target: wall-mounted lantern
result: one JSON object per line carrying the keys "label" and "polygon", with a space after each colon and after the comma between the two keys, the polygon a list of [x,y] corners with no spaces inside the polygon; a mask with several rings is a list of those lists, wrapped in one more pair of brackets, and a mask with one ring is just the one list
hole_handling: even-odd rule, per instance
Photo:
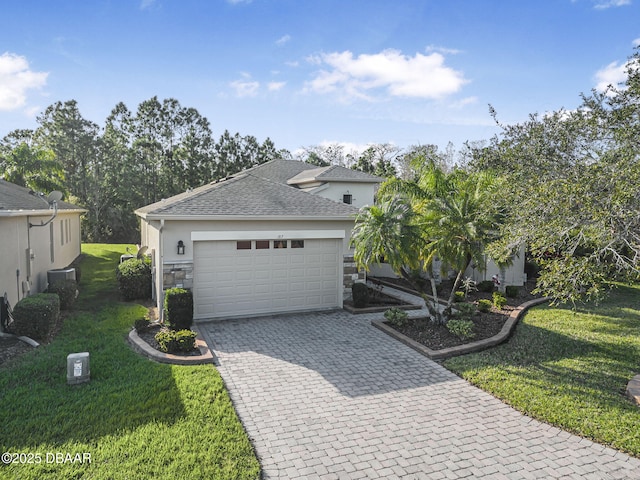
{"label": "wall-mounted lantern", "polygon": [[184,255],[185,253],[185,246],[183,241],[181,240],[179,240],[177,246],[177,254],[180,255]]}

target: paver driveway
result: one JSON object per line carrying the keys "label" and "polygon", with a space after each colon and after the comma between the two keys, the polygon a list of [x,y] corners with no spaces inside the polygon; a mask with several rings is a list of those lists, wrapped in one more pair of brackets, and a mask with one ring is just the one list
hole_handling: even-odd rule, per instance
{"label": "paver driveway", "polygon": [[556,478],[596,479],[640,479],[640,461],[610,449],[526,417],[370,325],[372,315],[352,315],[344,312],[280,316],[200,324],[200,328],[219,360],[219,368],[240,417],[254,445],[262,466],[264,478],[354,478],[480,478],[503,479]]}

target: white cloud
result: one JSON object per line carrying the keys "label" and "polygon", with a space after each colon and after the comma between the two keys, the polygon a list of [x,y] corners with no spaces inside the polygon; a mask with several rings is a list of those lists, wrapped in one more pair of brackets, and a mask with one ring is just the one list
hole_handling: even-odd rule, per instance
{"label": "white cloud", "polygon": [[48,72],[35,72],[30,70],[28,61],[25,57],[6,52],[0,56],[0,111],[5,111],[17,109],[25,105],[28,91],[34,89],[38,89],[44,87],[48,76]]}
{"label": "white cloud", "polygon": [[245,3],[248,4],[252,2],[252,0],[227,0],[227,3],[234,5]]}
{"label": "white cloud", "polygon": [[456,55],[461,53],[461,50],[444,47],[442,47],[434,45],[430,45],[426,47],[426,51],[429,52],[436,52],[444,54]]}
{"label": "white cloud", "polygon": [[607,9],[613,7],[619,7],[629,5],[631,4],[631,0],[597,0],[594,6],[595,9]]}
{"label": "white cloud", "polygon": [[268,85],[268,90],[271,91],[278,91],[282,89],[286,84],[286,82],[270,82]]}
{"label": "white cloud", "polygon": [[280,38],[275,42],[277,46],[282,46],[289,42],[291,40],[291,36],[287,34]]}
{"label": "white cloud", "polygon": [[633,40],[632,43],[633,46],[636,47],[640,46],[640,38],[637,38]]}
{"label": "white cloud", "polygon": [[154,4],[156,0],[141,0],[140,7],[141,10],[144,10],[150,7]]}
{"label": "white cloud", "polygon": [[230,83],[230,86],[234,89],[236,96],[241,98],[248,97],[253,97],[257,95],[260,86],[260,82],[249,80],[237,80]]}
{"label": "white cloud", "polygon": [[358,98],[372,100],[371,94],[380,89],[385,89],[390,96],[435,99],[441,98],[459,91],[466,82],[462,73],[444,65],[444,55],[435,52],[428,55],[418,53],[412,57],[407,56],[396,50],[389,49],[376,54],[362,54],[356,57],[349,51],[331,53],[314,56],[307,59],[310,63],[328,67],[318,72],[313,80],[307,83],[305,90],[320,93],[338,93],[344,99]]}
{"label": "white cloud", "polygon": [[595,87],[597,91],[604,92],[610,84],[615,87],[622,83],[626,80],[627,76],[628,63],[623,63],[619,65],[618,62],[613,62],[596,72],[595,77],[597,83]]}

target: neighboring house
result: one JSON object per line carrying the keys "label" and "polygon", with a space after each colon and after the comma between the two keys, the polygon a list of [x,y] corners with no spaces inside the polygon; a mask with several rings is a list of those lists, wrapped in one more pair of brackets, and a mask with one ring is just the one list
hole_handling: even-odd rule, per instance
{"label": "neighboring house", "polygon": [[342,167],[334,166],[320,168],[303,162],[286,160],[273,160],[227,178],[138,209],[136,213],[141,219],[141,240],[152,256],[153,296],[158,306],[162,306],[164,289],[177,286],[192,289],[194,298],[194,319],[205,319],[299,311],[340,308],[358,274],[354,266],[349,243],[358,207],[373,203],[375,190],[383,179]]}
{"label": "neighboring house", "polygon": [[68,267],[81,254],[80,216],[87,211],[66,202],[57,201],[55,206],[47,200],[46,196],[37,194],[25,188],[0,179],[0,244],[3,249],[0,260],[0,296],[7,294],[9,302],[12,306],[26,296],[44,291],[47,287],[47,271]]}

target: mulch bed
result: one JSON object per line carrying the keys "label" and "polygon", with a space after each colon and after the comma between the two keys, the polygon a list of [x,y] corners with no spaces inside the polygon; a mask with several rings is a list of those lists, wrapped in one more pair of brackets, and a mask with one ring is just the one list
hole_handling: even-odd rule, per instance
{"label": "mulch bed", "polygon": [[2,364],[8,360],[12,358],[16,357],[33,349],[34,347],[22,341],[15,337],[0,337],[0,364]]}
{"label": "mulch bed", "polygon": [[[540,297],[530,293],[535,287],[535,278],[519,289],[518,297],[513,298],[507,297],[507,304],[500,310],[493,307],[486,313],[478,312],[473,318],[474,325],[473,329],[474,337],[467,340],[462,340],[450,332],[446,326],[433,324],[428,318],[422,317],[408,320],[406,325],[399,327],[386,322],[387,325],[415,341],[433,350],[437,350],[462,345],[491,337],[499,333],[512,311],[518,306],[525,302]],[[476,302],[481,299],[492,300],[492,292],[470,292],[467,301]],[[440,298],[447,298],[452,286],[452,282],[443,282],[438,288],[438,294]],[[410,284],[403,279],[387,278],[379,278],[390,283],[406,287],[413,288]]]}
{"label": "mulch bed", "polygon": [[[152,325],[152,326],[141,331],[137,331],[138,336],[144,341],[152,347],[160,352],[165,353],[160,350],[158,342],[155,339],[155,335],[162,330],[169,330],[165,327],[160,325]],[[191,352],[172,352],[172,355],[183,356],[194,356],[202,354],[198,348],[194,348]]]}

